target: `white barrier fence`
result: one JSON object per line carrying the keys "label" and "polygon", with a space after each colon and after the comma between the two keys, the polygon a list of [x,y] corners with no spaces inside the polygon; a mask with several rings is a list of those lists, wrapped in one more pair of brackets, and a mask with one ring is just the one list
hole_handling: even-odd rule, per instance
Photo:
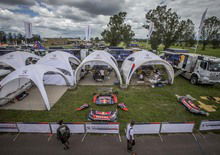
{"label": "white barrier fence", "polygon": [[85,124],[85,134],[83,138],[82,137],[82,142],[83,142],[88,132],[89,133],[94,133],[109,134],[117,134],[119,138],[120,143],[121,141],[121,137],[119,132],[120,128],[120,126],[119,128],[120,123],[114,122],[109,123],[93,122],[89,123],[91,122],[89,122]]}
{"label": "white barrier fence", "polygon": [[153,123],[137,123],[133,126],[134,132],[134,134],[152,134],[169,133],[192,133],[194,128],[195,123],[193,122],[165,122],[159,123],[161,122],[157,122]]}
{"label": "white barrier fence", "polygon": [[99,133],[114,134],[119,134],[119,123],[86,123],[85,126],[86,133]]}
{"label": "white barrier fence", "polygon": [[[69,128],[70,129],[70,133],[85,133],[85,123],[65,123]],[[51,128],[51,132],[54,133],[58,132],[57,131],[57,128],[60,126],[56,123],[50,123]]]}
{"label": "white barrier fence", "polygon": [[193,122],[166,122],[161,124],[161,128],[160,133],[192,133],[194,128],[195,123]]}
{"label": "white barrier fence", "polygon": [[160,128],[161,124],[160,122],[157,122],[153,123],[136,123],[133,128],[134,130],[134,134],[159,134],[160,132]]}
{"label": "white barrier fence", "polygon": [[215,130],[220,130],[220,120],[205,120],[201,121],[201,123],[199,129],[200,131]]}
{"label": "white barrier fence", "polygon": [[[167,122],[159,123],[161,122],[157,122],[155,123],[136,123],[134,126],[134,134],[149,134],[170,133],[192,133],[194,128],[195,124],[194,122],[170,122],[172,123]],[[59,124],[53,123],[44,122],[40,123],[26,123],[20,122],[16,123],[12,122],[0,122],[0,132],[11,132],[32,133],[56,133],[57,128]],[[98,123],[93,122],[89,123],[66,123],[67,125],[70,129],[71,133],[94,133],[119,134],[120,124],[118,123]],[[203,122],[202,120],[199,129],[200,131],[213,130],[220,130],[220,121],[216,120],[217,121],[209,120],[204,120]]]}
{"label": "white barrier fence", "polygon": [[51,133],[50,127],[49,123],[44,122],[40,123],[28,123],[18,122],[17,125],[19,132],[24,133]]}
{"label": "white barrier fence", "polygon": [[0,132],[19,132],[17,126],[17,124],[16,123],[4,122],[2,123],[0,123]]}

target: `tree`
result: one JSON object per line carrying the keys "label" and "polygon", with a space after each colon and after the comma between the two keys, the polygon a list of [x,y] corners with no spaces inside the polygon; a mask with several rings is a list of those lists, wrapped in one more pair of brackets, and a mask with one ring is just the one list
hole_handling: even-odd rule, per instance
{"label": "tree", "polygon": [[33,42],[37,41],[41,41],[41,39],[40,35],[34,34],[33,33],[31,40]]}
{"label": "tree", "polygon": [[95,42],[99,42],[99,37],[95,37]]}
{"label": "tree", "polygon": [[18,33],[17,38],[17,44],[21,44],[23,39],[24,40],[25,40],[23,35],[20,33]]}
{"label": "tree", "polygon": [[7,35],[8,41],[10,43],[14,42],[13,41],[13,37],[11,32],[10,31]]}
{"label": "tree", "polygon": [[110,43],[111,46],[117,46],[120,42],[124,41],[127,46],[130,43],[135,34],[134,33],[131,29],[131,26],[125,23],[125,18],[127,14],[126,12],[120,12],[120,13],[111,17],[106,29],[101,33],[101,35],[103,38],[105,42]]}
{"label": "tree", "polygon": [[[170,7],[168,10],[166,5],[164,6],[157,6],[157,8],[152,10],[149,10],[145,17],[146,17],[147,23],[152,22],[154,23],[155,30],[150,40],[151,43],[155,42],[152,48],[155,49],[162,43],[164,44],[165,48],[167,48],[177,41],[180,37],[184,28],[184,22],[180,21],[180,18],[175,11],[174,13]],[[149,29],[149,27],[148,25],[144,25],[145,29]]]}
{"label": "tree", "polygon": [[220,27],[220,20],[215,16],[211,16],[213,17],[210,17],[206,19],[205,19],[203,28],[202,29],[201,33],[201,37],[203,45],[202,49],[205,50],[207,44],[210,42],[215,45],[216,44],[216,40],[219,39]]}
{"label": "tree", "polygon": [[185,45],[188,46],[193,46],[195,43],[195,31],[194,22],[193,24],[192,20],[188,19],[186,20],[182,20],[181,23],[182,28],[182,32],[180,36],[179,41],[181,41],[185,42]]}
{"label": "tree", "polygon": [[0,31],[0,43],[6,43],[7,39],[6,38],[6,33],[4,31]]}

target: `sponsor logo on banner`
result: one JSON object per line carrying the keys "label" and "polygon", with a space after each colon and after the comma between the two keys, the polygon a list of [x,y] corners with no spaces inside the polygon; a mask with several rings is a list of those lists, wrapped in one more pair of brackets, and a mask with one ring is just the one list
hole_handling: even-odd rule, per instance
{"label": "sponsor logo on banner", "polygon": [[86,132],[89,133],[117,133],[118,135],[119,131],[119,123],[86,123]]}
{"label": "sponsor logo on banner", "polygon": [[162,123],[161,125],[161,129],[160,133],[192,133],[193,131],[193,130],[195,123],[193,122],[170,122],[168,123],[167,121],[166,123]]}
{"label": "sponsor logo on banner", "polygon": [[201,121],[201,122],[199,130],[203,131],[206,130],[220,130],[220,121],[216,121],[218,120],[214,121]]}
{"label": "sponsor logo on banner", "polygon": [[18,132],[18,129],[16,123],[0,123],[0,132]]}

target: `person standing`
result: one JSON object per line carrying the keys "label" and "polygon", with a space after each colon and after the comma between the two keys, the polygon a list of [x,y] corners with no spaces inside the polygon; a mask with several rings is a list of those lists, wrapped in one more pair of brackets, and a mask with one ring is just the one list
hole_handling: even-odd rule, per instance
{"label": "person standing", "polygon": [[68,141],[70,137],[70,130],[67,125],[63,124],[63,120],[61,120],[57,123],[60,125],[57,129],[57,139],[61,141],[61,142],[64,146],[65,151],[67,149],[69,149],[69,141]]}
{"label": "person standing", "polygon": [[127,142],[127,151],[132,151],[132,148],[135,144],[134,134],[133,127],[135,123],[135,121],[131,121],[130,125],[128,125],[126,134]]}

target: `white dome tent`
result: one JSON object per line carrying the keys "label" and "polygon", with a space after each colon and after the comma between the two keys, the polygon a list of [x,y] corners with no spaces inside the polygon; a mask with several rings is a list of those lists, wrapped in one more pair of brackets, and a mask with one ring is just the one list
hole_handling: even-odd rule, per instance
{"label": "white dome tent", "polygon": [[[54,67],[62,71],[66,77],[67,77],[69,81],[71,86],[73,86],[75,81],[75,75],[73,65],[77,66],[79,65],[81,61],[76,57],[75,56],[70,54],[66,52],[60,51],[55,51],[50,53],[49,53],[40,59],[37,64],[41,64]],[[45,83],[48,84],[54,83],[56,80],[57,85],[65,85],[65,81],[61,78],[59,78],[60,76],[55,75],[51,76],[45,76]]]}
{"label": "white dome tent", "polygon": [[129,85],[131,78],[133,74],[137,69],[143,65],[160,65],[164,66],[168,75],[168,82],[171,84],[173,84],[174,78],[174,72],[172,66],[167,62],[151,52],[150,52],[143,50],[142,51],[136,52],[128,56],[124,61],[122,65],[121,69],[123,76],[126,85]]}
{"label": "white dome tent", "polygon": [[[15,51],[17,52],[12,52],[4,55],[0,57],[0,64],[3,65],[9,66],[13,68],[14,69],[15,69],[25,66],[28,59],[29,58],[39,59],[40,57],[36,55],[31,53],[25,52]],[[9,70],[1,69],[0,69],[1,70],[0,77],[1,75],[5,75],[9,73],[11,72]]]}
{"label": "white dome tent", "polygon": [[82,70],[83,66],[85,66],[87,64],[94,65],[98,65],[96,64],[101,65],[106,64],[114,69],[115,72],[120,83],[121,84],[122,84],[122,80],[119,69],[118,70],[118,66],[117,62],[114,57],[110,54],[104,51],[100,50],[95,50],[95,51],[86,57],[78,67],[76,70],[75,74],[76,76],[76,83],[81,79],[80,74]]}
{"label": "white dome tent", "polygon": [[64,78],[66,82],[67,85],[69,85],[68,81],[65,76],[62,72],[55,68],[50,66],[40,65],[29,65],[20,68],[14,71],[5,77],[0,83],[0,98],[4,100],[0,100],[1,101],[0,104],[4,104],[5,103],[4,98],[8,98],[9,95],[12,98],[19,94],[15,93],[21,89],[24,89],[25,85],[27,85],[31,83],[29,82],[33,82],[39,90],[42,97],[47,110],[50,110],[51,107],[50,106],[48,98],[44,85],[44,81],[43,79],[45,74],[58,74]]}

